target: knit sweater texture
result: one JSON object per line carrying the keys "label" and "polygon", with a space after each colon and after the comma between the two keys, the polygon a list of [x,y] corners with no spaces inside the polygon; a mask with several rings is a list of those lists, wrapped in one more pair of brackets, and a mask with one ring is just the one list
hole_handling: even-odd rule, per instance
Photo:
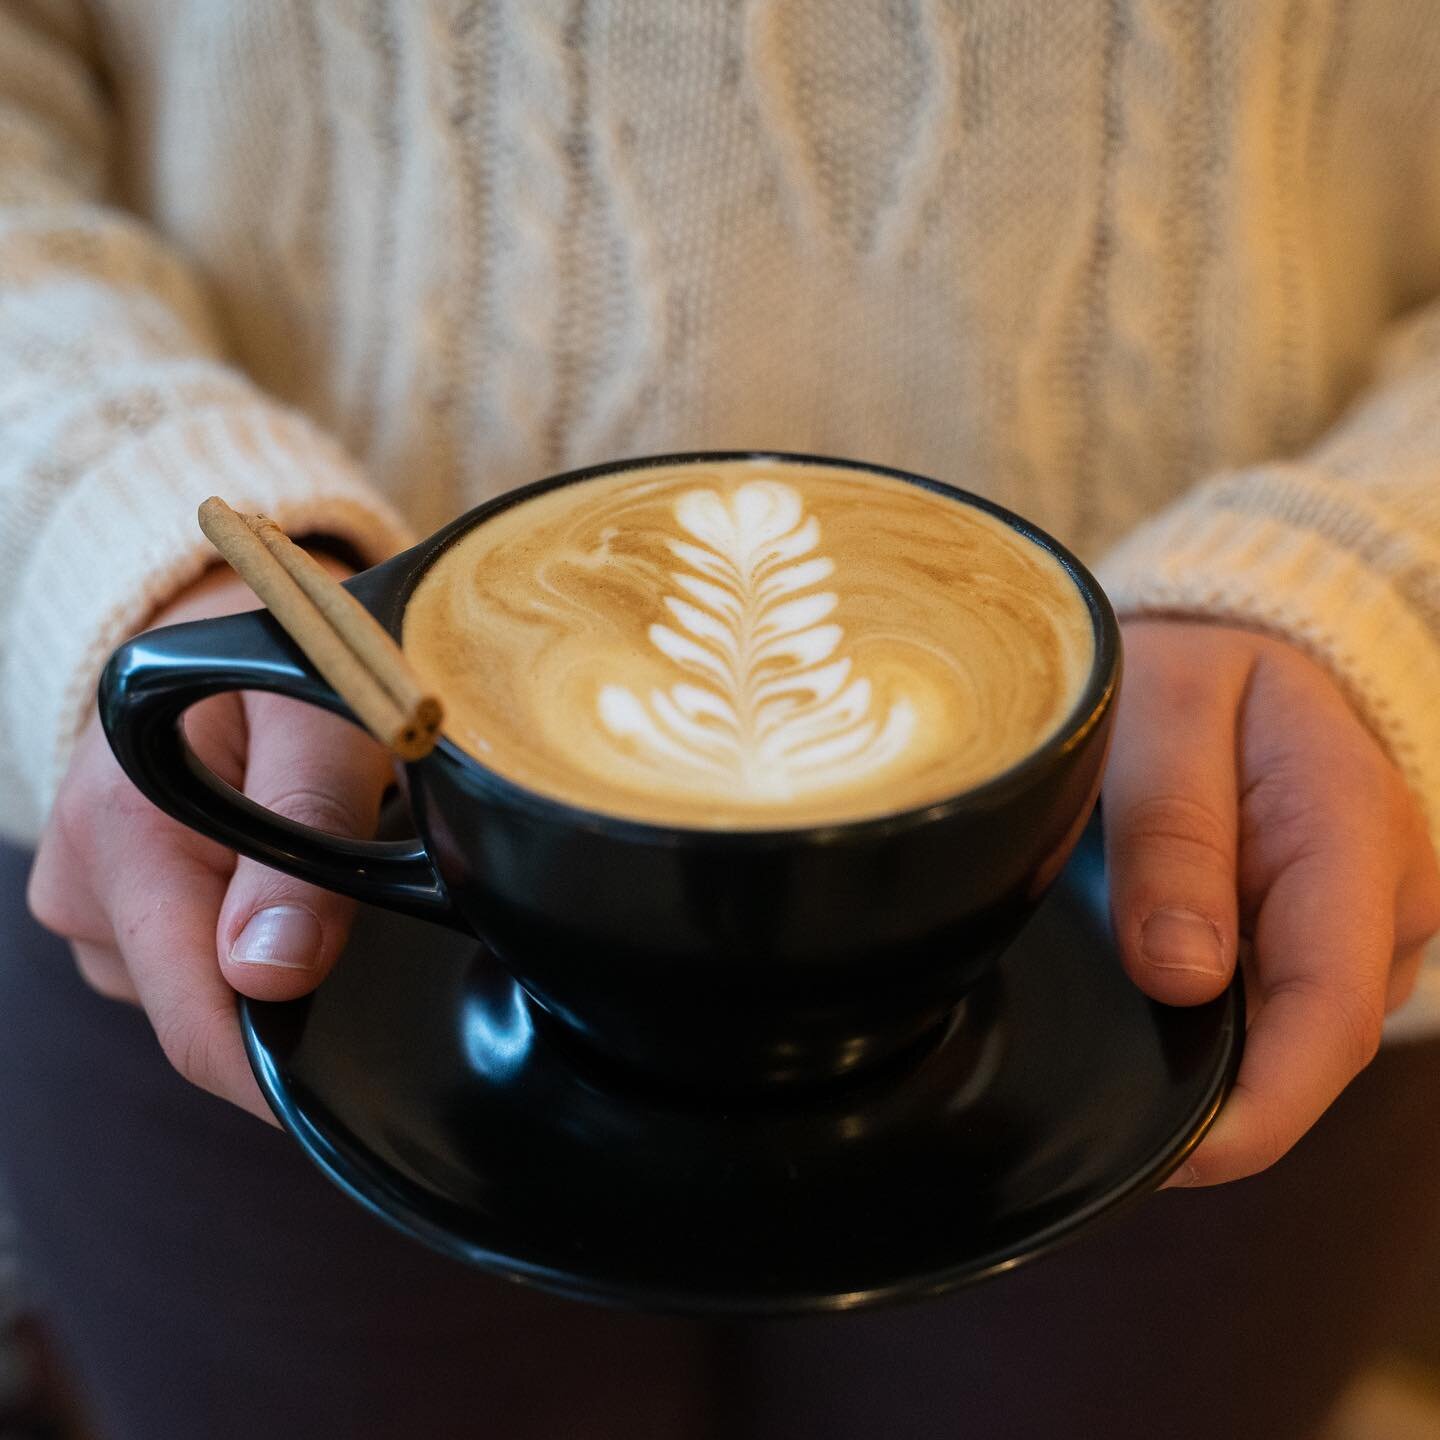
{"label": "knit sweater texture", "polygon": [[[378,558],[483,498],[573,464],[675,449],[780,448],[870,459],[927,473],[992,497],[1034,519],[1092,562],[1121,613],[1185,613],[1232,620],[1288,638],[1328,668],[1440,826],[1440,6],[1381,0],[470,0],[0,0],[0,825],[22,839],[38,833],[109,651],[211,560],[193,517],[210,492]],[[1440,1014],[1434,966],[1411,1014]]]}

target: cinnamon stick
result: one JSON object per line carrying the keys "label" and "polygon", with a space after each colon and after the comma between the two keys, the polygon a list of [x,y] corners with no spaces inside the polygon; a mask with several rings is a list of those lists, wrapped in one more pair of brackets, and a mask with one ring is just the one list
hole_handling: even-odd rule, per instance
{"label": "cinnamon stick", "polygon": [[306,551],[294,543],[276,522],[265,515],[242,515],[247,524],[406,715],[414,715],[421,728],[437,732],[442,719],[439,699],[427,693],[399,647],[377,620]]}
{"label": "cinnamon stick", "polygon": [[438,699],[426,691],[396,643],[365,608],[272,521],[262,516],[243,516],[213,495],[198,510],[201,529],[375,738],[406,760],[420,760],[436,744],[443,715]]}

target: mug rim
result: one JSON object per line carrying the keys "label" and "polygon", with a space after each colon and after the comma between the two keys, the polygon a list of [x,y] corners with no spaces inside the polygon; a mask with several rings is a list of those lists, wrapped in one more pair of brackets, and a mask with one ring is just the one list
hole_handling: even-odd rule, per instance
{"label": "mug rim", "polygon": [[987,809],[1028,786],[1035,776],[1085,740],[1104,716],[1119,683],[1122,655],[1118,618],[1094,575],[1069,548],[1042,528],[998,502],[946,482],[878,462],[782,450],[706,450],[649,455],[603,462],[540,478],[472,507],[395,560],[408,560],[392,594],[387,626],[399,644],[406,608],[419,582],[444,552],[474,528],[513,507],[553,490],[620,472],[741,462],[820,466],[878,475],[909,483],[986,512],[1050,553],[1066,571],[1089,611],[1095,647],[1090,672],[1062,723],[1043,742],[1005,770],[976,785],[917,807],[818,823],[717,828],[642,819],[587,807],[521,784],[493,769],[443,733],[427,758],[406,764],[406,772],[425,771],[439,758],[475,776],[488,796],[542,817],[640,842],[750,849],[871,837],[945,820],[965,811]]}

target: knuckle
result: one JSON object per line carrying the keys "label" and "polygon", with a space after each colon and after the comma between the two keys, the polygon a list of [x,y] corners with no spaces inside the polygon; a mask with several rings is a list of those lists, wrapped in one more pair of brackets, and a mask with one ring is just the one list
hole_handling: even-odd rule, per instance
{"label": "knuckle", "polygon": [[66,935],[73,924],[71,908],[66,902],[66,888],[53,882],[52,863],[43,852],[31,869],[26,888],[26,903],[28,911],[39,925],[57,935]]}
{"label": "knuckle", "polygon": [[1359,872],[1374,880],[1393,848],[1388,817],[1374,799],[1374,789],[1356,778],[1355,770],[1340,762],[1322,774],[1281,767],[1261,776],[1245,791],[1242,802],[1241,848],[1257,847],[1279,864],[1299,864],[1329,853],[1342,852],[1351,857]]}
{"label": "knuckle", "polygon": [[42,838],[27,879],[25,897],[28,912],[42,927],[63,938],[78,938],[84,931],[97,929],[97,922],[104,918],[97,915],[88,887],[76,883],[75,867],[84,862],[84,857],[76,853],[61,831],[52,812],[50,824]]}
{"label": "knuckle", "polygon": [[1266,769],[1245,791],[1243,828],[1246,836],[1263,833],[1291,849],[1290,840],[1302,840],[1314,832],[1318,805],[1314,785],[1297,766],[1282,763]]}
{"label": "knuckle", "polygon": [[75,948],[74,955],[77,971],[88,988],[105,999],[120,1001],[130,999],[133,992],[118,966],[106,963],[87,953],[83,949]]}
{"label": "knuckle", "polygon": [[1372,994],[1370,989],[1356,986],[1339,988],[1332,984],[1298,979],[1286,987],[1293,992],[1304,993],[1309,1003],[1321,1009],[1350,1076],[1357,1075],[1369,1065],[1378,1052],[1381,1044],[1385,1014],[1384,991]]}
{"label": "knuckle", "polygon": [[360,805],[354,796],[337,792],[315,783],[298,781],[281,787],[271,794],[256,798],[280,815],[299,823],[336,835],[351,837],[362,835],[367,829]]}
{"label": "knuckle", "polygon": [[105,804],[107,798],[102,792],[89,797],[78,784],[66,782],[56,796],[50,823],[59,839],[72,854],[81,855],[88,853],[95,829],[95,816],[97,808]]}
{"label": "knuckle", "polygon": [[1132,806],[1121,821],[1118,843],[1129,859],[1154,858],[1180,862],[1210,870],[1227,870],[1234,865],[1235,847],[1233,828],[1212,804],[1190,795],[1163,792],[1151,795]]}
{"label": "knuckle", "polygon": [[221,1068],[220,1059],[224,1024],[229,1016],[218,1010],[198,1013],[180,1013],[154,1022],[156,1035],[166,1059],[179,1074],[193,1084],[212,1092],[217,1090]]}

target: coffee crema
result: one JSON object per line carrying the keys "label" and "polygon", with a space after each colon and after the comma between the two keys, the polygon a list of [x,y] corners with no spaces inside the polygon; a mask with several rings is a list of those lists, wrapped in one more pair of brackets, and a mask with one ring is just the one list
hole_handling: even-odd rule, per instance
{"label": "coffee crema", "polygon": [[1083,594],[1050,552],[976,506],[894,478],[842,467],[762,460],[636,468],[558,487],[503,510],[454,541],[423,576],[404,613],[403,646],[421,676],[444,700],[448,738],[511,781],[587,810],[692,828],[777,828],[853,820],[925,806],[990,780],[1041,745],[1065,720],[1093,666],[1094,630]]}

